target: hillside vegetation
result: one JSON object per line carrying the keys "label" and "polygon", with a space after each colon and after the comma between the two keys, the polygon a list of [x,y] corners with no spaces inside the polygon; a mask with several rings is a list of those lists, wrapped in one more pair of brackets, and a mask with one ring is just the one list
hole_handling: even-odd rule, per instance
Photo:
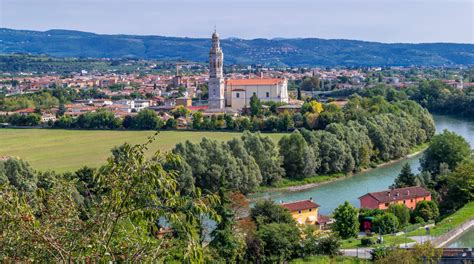
{"label": "hillside vegetation", "polygon": [[[308,38],[286,39],[254,39],[250,40],[234,39],[222,39],[221,44],[225,54],[225,63],[230,64],[259,64],[296,66],[309,65],[332,66],[336,65],[353,66],[402,66],[417,65],[430,66],[453,65],[465,65],[472,64],[474,60],[474,45],[470,44],[437,43],[425,44],[406,44],[398,43],[390,44],[350,40]],[[207,62],[210,45],[210,39],[204,38],[186,38],[155,36],[117,35],[105,35],[76,31],[65,30],[31,31],[0,28],[0,53],[10,54],[15,53],[46,54],[51,56],[64,57],[126,58],[136,58],[166,60],[186,60],[198,62]]]}

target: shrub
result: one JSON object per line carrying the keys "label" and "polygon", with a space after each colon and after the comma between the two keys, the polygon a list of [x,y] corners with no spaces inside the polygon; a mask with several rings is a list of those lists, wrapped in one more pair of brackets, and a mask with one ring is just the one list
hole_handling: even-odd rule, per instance
{"label": "shrub", "polygon": [[365,237],[361,239],[361,245],[366,246],[374,245],[375,244],[375,240],[371,237]]}

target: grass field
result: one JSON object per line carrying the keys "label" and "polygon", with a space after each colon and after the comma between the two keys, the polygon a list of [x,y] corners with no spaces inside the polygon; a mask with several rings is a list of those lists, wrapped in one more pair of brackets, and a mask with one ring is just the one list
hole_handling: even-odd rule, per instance
{"label": "grass field", "polygon": [[[430,235],[434,236],[438,236],[442,235],[459,226],[470,219],[474,217],[474,202],[469,202],[460,209],[451,215],[445,218],[438,223],[436,223],[435,227],[431,228]],[[408,233],[408,235],[412,236],[425,235],[426,230],[422,229],[418,229]]]}
{"label": "grass field", "polygon": [[[110,155],[110,150],[115,146],[123,144],[125,142],[136,144],[145,142],[149,136],[153,135],[154,131],[107,131],[73,130],[39,129],[0,129],[0,156],[10,156],[19,157],[29,162],[36,170],[53,170],[58,172],[62,172],[75,170],[85,165],[95,167],[102,165]],[[189,140],[192,142],[198,142],[204,137],[222,141],[231,139],[236,137],[240,137],[241,133],[235,132],[170,131],[161,131],[150,149],[150,153],[159,150],[164,151],[172,149],[177,143]],[[275,141],[279,140],[283,134],[266,134]]]}

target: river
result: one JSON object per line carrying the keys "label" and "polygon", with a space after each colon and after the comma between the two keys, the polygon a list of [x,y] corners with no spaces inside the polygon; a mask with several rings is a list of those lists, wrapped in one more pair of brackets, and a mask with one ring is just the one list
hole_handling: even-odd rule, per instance
{"label": "river", "polygon": [[[321,206],[320,211],[321,214],[330,214],[339,205],[343,203],[347,200],[354,206],[359,207],[358,197],[370,192],[385,190],[391,185],[405,163],[409,163],[414,172],[418,172],[420,155],[416,156],[365,172],[359,173],[351,177],[332,182],[309,189],[298,191],[271,191],[259,193],[252,196],[252,198],[261,199],[271,199],[278,202],[280,201],[287,202],[312,198],[317,203]],[[446,116],[432,115],[435,121],[437,134],[445,129],[452,131],[462,136],[471,144],[472,149],[474,146],[474,120],[470,120]]]}
{"label": "river", "polygon": [[469,247],[470,248],[474,247],[474,227],[472,227],[466,232],[457,238],[447,246],[450,248],[465,248]]}

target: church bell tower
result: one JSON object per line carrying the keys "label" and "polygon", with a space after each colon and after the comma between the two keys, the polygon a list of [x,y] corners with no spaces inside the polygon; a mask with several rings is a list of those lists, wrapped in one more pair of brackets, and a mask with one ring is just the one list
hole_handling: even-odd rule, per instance
{"label": "church bell tower", "polygon": [[209,55],[209,71],[208,96],[209,98],[208,103],[209,109],[225,109],[225,85],[223,73],[223,54],[222,50],[220,46],[220,42],[218,33],[215,30],[212,36],[212,46]]}

